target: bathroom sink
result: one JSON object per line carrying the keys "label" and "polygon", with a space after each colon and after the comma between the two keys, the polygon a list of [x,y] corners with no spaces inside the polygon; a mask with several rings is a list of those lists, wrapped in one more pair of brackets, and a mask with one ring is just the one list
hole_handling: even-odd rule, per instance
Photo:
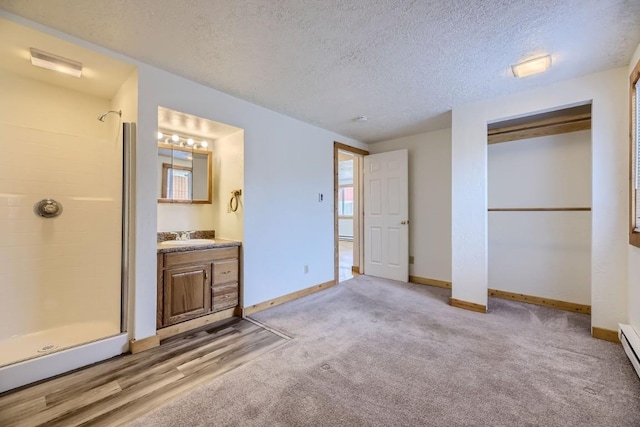
{"label": "bathroom sink", "polygon": [[164,241],[159,244],[164,245],[183,245],[187,246],[192,245],[203,245],[212,244],[216,243],[214,239],[191,239],[187,240],[174,240]]}

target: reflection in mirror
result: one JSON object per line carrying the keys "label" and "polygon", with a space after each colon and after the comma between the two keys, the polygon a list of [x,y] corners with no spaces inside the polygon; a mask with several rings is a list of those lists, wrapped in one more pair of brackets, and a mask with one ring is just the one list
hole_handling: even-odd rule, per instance
{"label": "reflection in mirror", "polygon": [[212,193],[211,152],[183,147],[178,147],[164,143],[158,143],[158,161],[160,169],[158,188],[158,202],[163,203],[212,203]]}

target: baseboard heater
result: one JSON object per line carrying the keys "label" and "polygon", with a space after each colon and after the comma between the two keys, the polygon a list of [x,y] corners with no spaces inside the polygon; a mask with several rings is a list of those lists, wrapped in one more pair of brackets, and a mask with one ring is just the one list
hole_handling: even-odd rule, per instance
{"label": "baseboard heater", "polygon": [[619,337],[625,352],[627,355],[638,375],[640,378],[640,338],[632,326],[629,325],[619,324]]}

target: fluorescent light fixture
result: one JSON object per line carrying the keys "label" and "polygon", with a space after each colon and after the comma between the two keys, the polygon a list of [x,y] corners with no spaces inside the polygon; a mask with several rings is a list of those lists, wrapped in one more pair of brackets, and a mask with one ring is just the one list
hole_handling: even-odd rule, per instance
{"label": "fluorescent light fixture", "polygon": [[64,73],[79,78],[82,74],[82,63],[75,61],[34,48],[30,49],[32,65]]}
{"label": "fluorescent light fixture", "polygon": [[522,62],[511,66],[514,76],[520,78],[544,72],[551,66],[551,55],[548,55]]}

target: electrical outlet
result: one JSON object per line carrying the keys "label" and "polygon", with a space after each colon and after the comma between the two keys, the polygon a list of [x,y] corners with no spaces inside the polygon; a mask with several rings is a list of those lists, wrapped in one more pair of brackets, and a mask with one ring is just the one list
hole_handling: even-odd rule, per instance
{"label": "electrical outlet", "polygon": [[409,264],[414,264],[414,256],[409,256]]}
{"label": "electrical outlet", "polygon": [[308,274],[309,272],[309,265],[304,265],[304,274]]}
{"label": "electrical outlet", "polygon": [[319,198],[319,202],[323,202],[323,193],[319,193],[318,200]]}

